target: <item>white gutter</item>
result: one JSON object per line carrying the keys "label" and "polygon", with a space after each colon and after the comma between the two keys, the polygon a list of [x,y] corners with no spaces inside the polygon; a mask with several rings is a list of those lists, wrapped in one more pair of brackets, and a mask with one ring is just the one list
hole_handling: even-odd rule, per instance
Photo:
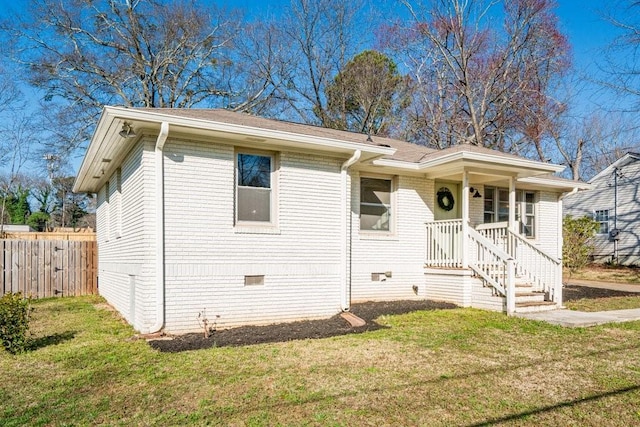
{"label": "white gutter", "polygon": [[358,149],[353,153],[352,157],[343,163],[340,170],[341,176],[341,233],[340,235],[342,240],[341,245],[341,258],[340,263],[341,285],[341,309],[347,312],[350,308],[350,281],[347,273],[348,265],[348,250],[351,246],[351,233],[349,232],[351,228],[347,223],[349,219],[347,212],[350,211],[350,203],[347,199],[348,194],[347,190],[348,180],[348,168],[360,159],[362,152]]}
{"label": "white gutter", "polygon": [[149,333],[155,333],[160,331],[164,326],[165,319],[164,316],[165,311],[164,302],[165,296],[164,281],[164,263],[165,259],[164,250],[164,157],[163,148],[169,133],[169,122],[162,122],[155,146],[155,176],[156,228],[156,322],[151,328]]}

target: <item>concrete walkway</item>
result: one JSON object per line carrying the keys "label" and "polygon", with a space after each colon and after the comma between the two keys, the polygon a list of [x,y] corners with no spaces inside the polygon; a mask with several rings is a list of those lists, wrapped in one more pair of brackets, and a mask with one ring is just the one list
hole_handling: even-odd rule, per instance
{"label": "concrete walkway", "polygon": [[[549,323],[566,327],[585,327],[609,323],[615,323],[640,320],[640,308],[634,309],[618,310],[598,312],[585,312],[561,309],[543,312],[531,313],[516,313],[515,316],[534,320],[544,321]],[[570,279],[567,284],[572,285],[583,286],[629,292],[636,292],[640,293],[640,285],[617,283],[600,282]]]}
{"label": "concrete walkway", "polygon": [[566,327],[586,327],[609,323],[615,323],[640,320],[640,309],[634,309],[618,310],[599,312],[584,312],[565,309],[561,309],[543,312],[531,313],[516,313],[515,316],[534,320],[544,321],[549,323]]}

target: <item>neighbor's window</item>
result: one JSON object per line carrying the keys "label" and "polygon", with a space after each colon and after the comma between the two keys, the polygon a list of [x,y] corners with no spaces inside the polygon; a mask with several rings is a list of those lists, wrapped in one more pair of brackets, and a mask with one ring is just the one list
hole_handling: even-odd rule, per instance
{"label": "neighbor's window", "polygon": [[361,194],[360,207],[360,229],[367,231],[391,231],[391,222],[392,208],[391,204],[392,192],[392,179],[365,178],[360,179],[360,190]]}
{"label": "neighbor's window", "polygon": [[595,219],[599,224],[599,229],[598,234],[609,234],[609,210],[596,210],[594,215]]}
{"label": "neighbor's window", "polygon": [[237,153],[237,169],[236,173],[237,177],[236,208],[236,218],[238,222],[271,222],[273,218],[273,183],[274,157],[269,155],[242,153]]}

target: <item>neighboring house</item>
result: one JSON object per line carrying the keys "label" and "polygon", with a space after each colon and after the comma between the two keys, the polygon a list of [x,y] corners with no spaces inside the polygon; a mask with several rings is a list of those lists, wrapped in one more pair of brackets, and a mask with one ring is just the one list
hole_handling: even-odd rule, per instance
{"label": "neighboring house", "polygon": [[640,192],[638,184],[640,183],[640,154],[634,153],[628,153],[595,176],[589,182],[593,188],[586,191],[582,191],[567,196],[565,200],[564,213],[575,217],[586,216],[591,217],[600,223],[598,232],[594,240],[595,246],[593,257],[595,262],[613,262],[628,265],[637,265],[640,261]]}
{"label": "neighboring house", "polygon": [[510,312],[561,306],[561,242],[562,195],[584,185],[550,176],[563,168],[467,144],[439,151],[396,140],[260,118],[221,110],[175,109],[134,109],[105,107],[75,182],[74,191],[97,193],[97,221],[100,292],[138,331],[178,333],[199,330],[198,315],[202,313],[219,328],[327,317],[349,308],[351,303],[365,300],[424,299],[444,300],[464,305]]}

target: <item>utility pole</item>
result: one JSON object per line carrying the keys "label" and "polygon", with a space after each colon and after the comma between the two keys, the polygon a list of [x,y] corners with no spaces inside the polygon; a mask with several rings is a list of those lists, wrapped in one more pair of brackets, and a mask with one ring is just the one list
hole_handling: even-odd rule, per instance
{"label": "utility pole", "polygon": [[[42,157],[47,163],[47,169],[49,177],[51,189],[54,191],[54,179],[60,166],[60,157],[56,155],[52,154],[46,154]],[[63,187],[62,208],[61,219],[62,225],[64,228],[65,218],[65,203],[66,195]]]}

